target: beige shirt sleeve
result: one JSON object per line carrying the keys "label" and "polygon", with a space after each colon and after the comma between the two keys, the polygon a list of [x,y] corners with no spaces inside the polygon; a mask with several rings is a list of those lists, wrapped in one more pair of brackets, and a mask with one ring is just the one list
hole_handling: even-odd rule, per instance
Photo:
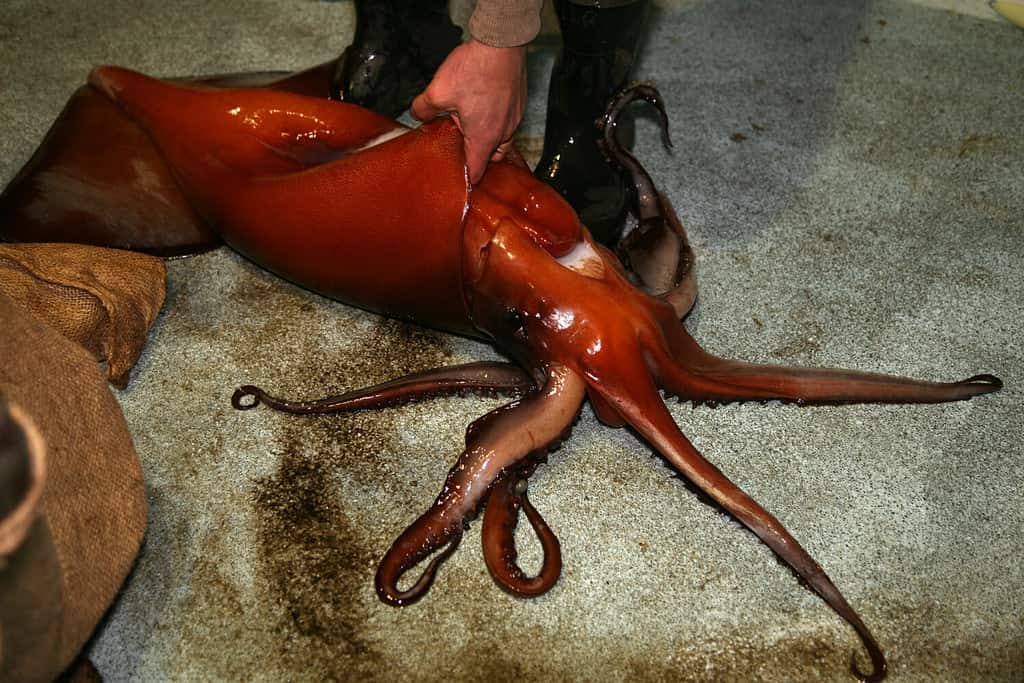
{"label": "beige shirt sleeve", "polygon": [[470,34],[479,42],[495,47],[510,47],[524,45],[534,39],[540,32],[542,0],[478,0],[468,26]]}

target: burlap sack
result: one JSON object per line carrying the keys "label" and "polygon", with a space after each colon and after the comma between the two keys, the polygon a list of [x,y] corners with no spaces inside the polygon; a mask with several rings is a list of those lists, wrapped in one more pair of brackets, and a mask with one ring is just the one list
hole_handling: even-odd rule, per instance
{"label": "burlap sack", "polygon": [[141,471],[122,412],[91,354],[0,293],[0,397],[19,408],[19,425],[34,423],[38,436],[29,438],[33,460],[45,453],[45,482],[34,515],[18,524],[23,531],[6,535],[17,547],[0,560],[0,681],[51,681],[71,664],[116,595],[137,554],[145,529],[146,505]]}
{"label": "burlap sack", "polygon": [[0,291],[71,340],[76,342],[105,363],[108,379],[117,387],[124,388],[145,343],[149,328],[157,317],[165,296],[165,268],[162,260],[148,255],[83,245],[42,243],[38,244],[0,244]]}

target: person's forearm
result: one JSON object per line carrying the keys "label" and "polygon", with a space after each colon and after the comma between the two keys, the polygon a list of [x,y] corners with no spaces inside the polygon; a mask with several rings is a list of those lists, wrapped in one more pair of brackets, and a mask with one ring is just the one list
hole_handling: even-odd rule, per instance
{"label": "person's forearm", "polygon": [[469,32],[477,41],[493,47],[508,47],[521,46],[530,42],[538,35],[541,25],[541,15],[542,0],[479,0],[469,21]]}

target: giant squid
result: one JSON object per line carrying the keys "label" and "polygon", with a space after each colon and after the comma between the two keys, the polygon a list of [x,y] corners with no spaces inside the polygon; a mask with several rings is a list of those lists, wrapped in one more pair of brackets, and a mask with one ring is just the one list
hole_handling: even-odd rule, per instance
{"label": "giant squid", "polygon": [[[456,549],[469,522],[483,510],[484,563],[500,587],[521,596],[542,594],[558,580],[562,561],[558,540],[528,499],[525,485],[539,463],[567,438],[586,400],[605,425],[630,427],[681,474],[764,542],[857,633],[871,660],[870,671],[851,661],[854,676],[872,682],[886,675],[886,660],[873,634],[819,565],[780,522],[694,449],[664,404],[667,397],[707,404],[754,400],[814,403],[958,401],[999,390],[1001,380],[985,373],[954,382],[934,382],[848,370],[796,368],[722,359],[704,350],[680,323],[697,298],[694,259],[678,217],[635,158],[618,144],[614,129],[618,114],[636,97],[656,104],[663,127],[667,121],[655,89],[639,85],[613,101],[602,123],[606,154],[632,177],[638,192],[637,225],[614,252],[595,242],[570,206],[555,192],[534,178],[518,159],[493,163],[477,186],[468,183],[461,134],[451,119],[441,118],[413,129],[356,106],[288,91],[302,88],[220,88],[221,83],[164,82],[118,67],[100,67],[90,75],[87,97],[101,97],[142,132],[200,225],[261,266],[300,285],[355,306],[492,343],[513,361],[439,368],[319,401],[288,401],[245,385],[232,398],[237,409],[263,404],[299,414],[361,409],[467,391],[511,394],[515,399],[472,422],[464,446],[431,505],[400,534],[383,556],[376,574],[377,595],[387,604],[406,606],[425,596],[442,562]],[[541,570],[530,578],[518,566],[513,534],[520,510],[525,513],[545,552]],[[418,564],[424,567],[403,589],[399,584]]]}

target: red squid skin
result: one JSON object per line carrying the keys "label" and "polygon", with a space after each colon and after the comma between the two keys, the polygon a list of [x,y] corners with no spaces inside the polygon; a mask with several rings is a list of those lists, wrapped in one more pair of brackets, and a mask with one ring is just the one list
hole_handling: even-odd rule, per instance
{"label": "red squid skin", "polygon": [[[113,101],[88,83],[76,90],[30,160],[0,195],[0,240],[18,242],[72,242],[136,250],[169,257],[192,254],[218,246],[221,242],[212,228],[199,217],[182,194],[158,148],[154,146],[147,133]],[[204,77],[193,82],[219,87],[269,88],[315,97],[325,97],[337,62],[330,62],[295,73],[267,72]]]}
{"label": "red squid skin", "polygon": [[[464,242],[464,235],[486,236],[501,218],[510,216],[553,255],[564,253],[577,241],[581,226],[570,206],[553,190],[535,181],[527,170],[510,163],[495,164],[476,188],[468,186],[460,132],[450,119],[438,119],[413,131],[362,107],[270,90],[232,90],[174,85],[115,67],[101,67],[89,80],[111,97],[154,138],[193,208],[229,245],[270,270],[316,292],[380,313],[463,334],[479,334],[466,309],[462,274],[464,260],[473,258],[472,240]],[[369,141],[400,132],[386,143],[353,153]],[[380,199],[383,188],[401,187],[400,196]]]}
{"label": "red squid skin", "polygon": [[[678,321],[695,294],[675,299],[654,297],[634,286],[613,254],[595,244],[566,201],[516,163],[492,163],[478,186],[468,186],[460,132],[451,120],[441,118],[412,131],[359,107],[272,90],[229,90],[162,82],[114,66],[95,69],[89,82],[121,107],[151,137],[191,206],[229,245],[279,275],[328,296],[390,316],[495,342],[523,367],[494,378],[494,368],[463,366],[458,376],[429,373],[336,398],[339,407],[468,387],[526,392],[521,398],[478,419],[467,431],[466,446],[433,505],[394,542],[377,571],[377,594],[389,604],[406,605],[420,598],[430,586],[440,562],[457,547],[464,527],[494,491],[484,548],[489,570],[502,587],[524,596],[549,590],[561,568],[557,541],[527,501],[523,487],[538,457],[565,438],[587,395],[600,419],[613,426],[630,425],[675,467],[774,550],[858,633],[872,660],[869,674],[853,666],[856,677],[872,681],[884,678],[887,664],[874,637],[815,561],[778,521],[694,450],[671,417],[658,390],[697,402],[778,399],[797,402],[935,402],[961,400],[1000,389],[1001,381],[988,374],[946,384],[842,370],[786,368],[724,360],[705,352]],[[528,579],[516,568],[512,531],[519,508],[526,509],[545,546],[545,565],[536,579]],[[403,591],[397,585],[404,572],[433,556],[417,583]],[[276,403],[293,412],[323,412],[324,405]],[[245,394],[271,402],[258,389]],[[651,188],[649,201],[663,201]]]}

